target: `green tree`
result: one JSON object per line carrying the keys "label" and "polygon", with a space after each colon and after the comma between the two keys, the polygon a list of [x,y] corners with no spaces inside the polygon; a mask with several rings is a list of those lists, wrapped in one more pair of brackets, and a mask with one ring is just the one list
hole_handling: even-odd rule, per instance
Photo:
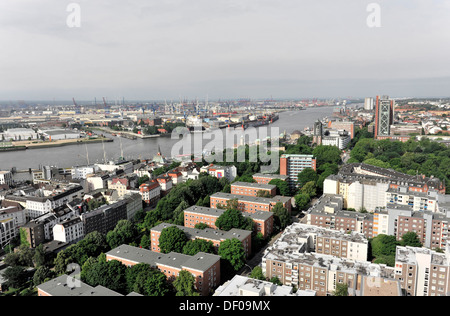
{"label": "green tree", "polygon": [[248,217],[243,216],[241,211],[236,209],[232,208],[227,210],[216,220],[215,224],[219,229],[223,230],[228,231],[234,228],[248,230],[252,230],[253,226],[253,221]]}
{"label": "green tree", "polygon": [[156,269],[152,269],[149,273],[140,273],[136,278],[134,286],[134,291],[140,294],[147,296],[166,296],[171,290],[170,286],[166,277],[164,273]]}
{"label": "green tree", "polygon": [[422,244],[416,232],[411,231],[404,234],[401,239],[401,245],[404,246],[418,247],[422,247]]}
{"label": "green tree", "polygon": [[196,240],[191,240],[187,242],[185,246],[183,248],[182,253],[188,255],[192,256],[198,253],[199,252],[210,253],[214,253],[214,246],[212,242],[201,239],[194,239]]}
{"label": "green tree", "polygon": [[250,277],[254,279],[263,280],[265,281],[266,279],[265,275],[263,274],[262,269],[260,266],[255,266],[257,267],[254,267],[250,275]]}
{"label": "green tree", "polygon": [[333,293],[333,296],[349,296],[348,289],[348,285],[343,283],[339,283],[337,284],[336,285],[336,289]]}
{"label": "green tree", "polygon": [[120,220],[117,224],[115,228],[107,233],[106,240],[109,245],[111,249],[113,249],[123,244],[128,244],[134,241],[138,235],[136,227],[134,224],[127,220]]}
{"label": "green tree", "polygon": [[196,291],[195,286],[195,278],[190,272],[186,270],[181,270],[183,271],[180,271],[179,275],[175,280],[173,283],[174,286],[176,291],[176,296],[200,296],[200,294]]}
{"label": "green tree", "polygon": [[287,182],[280,179],[274,179],[269,182],[270,185],[276,185],[277,189],[277,195],[288,196],[290,195],[290,190],[288,185]]}
{"label": "green tree", "polygon": [[310,168],[304,168],[298,175],[298,183],[301,187],[305,185],[306,183],[311,182],[315,183],[318,181],[319,177],[317,173],[314,169]]}
{"label": "green tree", "polygon": [[46,266],[42,265],[37,268],[33,276],[33,283],[36,287],[37,286],[48,281],[49,280],[54,276],[54,273]]}
{"label": "green tree", "polygon": [[244,248],[240,240],[234,238],[232,239],[228,239],[222,242],[219,247],[218,251],[218,255],[223,259],[227,261],[236,272],[243,267],[245,263],[246,256]]}
{"label": "green tree", "polygon": [[300,193],[295,196],[295,203],[296,207],[300,210],[306,210],[311,198],[308,194],[302,193]]}
{"label": "green tree", "polygon": [[111,290],[124,294],[126,293],[127,284],[126,279],[126,273],[127,267],[117,260],[105,261],[99,261],[88,266],[84,265],[83,264],[83,268],[87,268],[87,271],[81,271],[84,278],[84,282],[94,287],[100,285],[105,287]]}
{"label": "green tree", "polygon": [[279,286],[283,285],[279,278],[275,276],[271,278],[270,281],[272,283]]}
{"label": "green tree", "polygon": [[160,235],[159,240],[159,246],[162,253],[167,253],[172,252],[182,253],[183,249],[187,242],[187,238],[185,234],[182,230],[175,226],[171,226],[163,229]]}
{"label": "green tree", "polygon": [[316,196],[317,192],[317,188],[315,183],[314,181],[310,181],[306,183],[305,183],[301,189],[301,193],[306,194],[311,197],[311,198]]}
{"label": "green tree", "polygon": [[274,230],[276,231],[280,231],[284,229],[289,225],[292,223],[292,219],[288,212],[288,210],[284,207],[283,207],[282,203],[278,202],[273,208],[272,211],[274,214]]}
{"label": "green tree", "polygon": [[37,246],[35,252],[33,259],[35,267],[37,267],[37,268],[45,265],[46,263],[46,254],[42,244],[41,244]]}
{"label": "green tree", "polygon": [[26,284],[28,280],[29,276],[29,272],[27,271],[25,267],[19,266],[13,266],[6,268],[3,272],[3,279],[5,280],[4,284],[9,287],[18,289],[23,288]]}

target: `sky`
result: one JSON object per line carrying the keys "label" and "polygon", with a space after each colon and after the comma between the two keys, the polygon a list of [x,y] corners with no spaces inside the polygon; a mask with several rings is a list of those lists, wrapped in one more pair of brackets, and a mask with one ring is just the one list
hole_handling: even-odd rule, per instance
{"label": "sky", "polygon": [[[105,97],[109,100],[118,99],[177,100],[181,97],[193,99],[244,98],[325,98],[340,97],[357,98],[384,94],[393,97],[450,97],[450,0],[176,0],[0,0],[0,100],[91,100]],[[80,9],[80,27],[68,27],[67,20],[72,13],[66,9],[72,3],[78,4]],[[375,13],[367,9],[372,4],[378,4],[380,27],[369,27],[366,20]]]}

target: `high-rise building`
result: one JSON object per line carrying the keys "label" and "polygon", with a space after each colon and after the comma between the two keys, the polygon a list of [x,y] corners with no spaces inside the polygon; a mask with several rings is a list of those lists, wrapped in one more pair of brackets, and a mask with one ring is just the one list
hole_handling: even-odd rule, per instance
{"label": "high-rise building", "polygon": [[368,97],[370,98],[365,98],[364,107],[365,110],[369,110],[370,111],[374,109],[374,102],[373,98],[372,98]]}
{"label": "high-rise building", "polygon": [[390,137],[390,127],[393,123],[394,101],[387,96],[383,96],[381,97],[377,96],[376,100],[375,117],[375,140],[379,137]]}
{"label": "high-rise building", "polygon": [[322,143],[323,129],[323,125],[321,121],[319,120],[314,123],[313,144],[314,143],[318,145],[321,145]]}
{"label": "high-rise building", "polygon": [[309,168],[316,170],[316,158],[312,155],[285,154],[280,157],[280,174],[289,176],[288,183],[291,188],[296,187],[298,180],[298,174],[304,170],[304,169]]}

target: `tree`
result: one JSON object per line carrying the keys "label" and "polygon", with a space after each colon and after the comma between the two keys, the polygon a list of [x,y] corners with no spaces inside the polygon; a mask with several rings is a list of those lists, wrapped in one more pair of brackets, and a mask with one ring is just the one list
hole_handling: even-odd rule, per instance
{"label": "tree", "polygon": [[318,181],[319,177],[317,173],[314,169],[310,168],[304,168],[298,175],[298,182],[300,186],[304,186],[306,183],[311,182],[315,183]]}
{"label": "tree", "polygon": [[152,269],[149,273],[140,273],[136,278],[134,286],[134,291],[140,294],[147,296],[163,296],[167,295],[170,291],[170,286],[168,282],[167,278],[164,273],[156,269]]}
{"label": "tree", "polygon": [[309,195],[304,193],[300,193],[295,196],[295,203],[296,207],[300,210],[306,210],[307,207],[311,199]]}
{"label": "tree", "polygon": [[270,281],[272,283],[279,286],[283,285],[279,278],[275,276],[271,278]]}
{"label": "tree", "polygon": [[337,284],[336,285],[336,289],[333,293],[333,296],[349,296],[348,289],[348,285],[343,283],[339,283]]}
{"label": "tree", "polygon": [[149,249],[149,248],[151,245],[151,239],[149,235],[148,234],[144,234],[141,239],[139,244],[140,246],[141,247],[145,249]]}
{"label": "tree", "polygon": [[182,253],[188,255],[192,256],[198,253],[199,252],[210,253],[214,253],[214,246],[212,242],[201,239],[194,239],[196,240],[191,240],[187,242],[185,246],[183,248]]}
{"label": "tree", "polygon": [[153,269],[149,264],[144,263],[141,263],[134,265],[127,269],[125,275],[127,287],[127,292],[129,293],[135,291],[136,286],[136,281],[139,275],[141,274],[148,275],[146,274],[151,274]]}
{"label": "tree", "polygon": [[174,286],[176,291],[176,296],[200,296],[200,295],[195,289],[195,278],[190,272],[186,270],[182,270],[179,274],[179,275],[175,280],[173,283]]}
{"label": "tree", "polygon": [[16,288],[23,288],[26,284],[27,280],[28,282],[29,272],[24,268],[26,267],[18,266],[11,266],[4,270],[3,275],[3,277],[5,281],[5,285],[9,287]]}
{"label": "tree", "polygon": [[243,216],[241,211],[236,209],[232,208],[225,211],[215,222],[215,226],[222,230],[228,231],[234,228],[248,230],[252,230],[253,226],[253,221],[248,217]]}
{"label": "tree", "polygon": [[279,202],[273,207],[272,211],[274,214],[274,230],[276,231],[280,231],[284,229],[289,225],[290,225],[292,221],[291,217],[288,212],[288,210],[284,207],[283,206],[281,202]]}
{"label": "tree", "polygon": [[37,268],[45,265],[46,263],[46,256],[45,251],[43,247],[43,244],[41,244],[37,246],[35,252],[33,259],[35,267],[37,267]]}
{"label": "tree", "polygon": [[37,286],[48,281],[49,280],[54,276],[54,274],[48,267],[44,266],[39,266],[41,267],[38,267],[33,276],[33,283],[36,287]]}
{"label": "tree", "polygon": [[126,293],[127,284],[126,279],[126,273],[127,267],[120,262],[116,260],[107,261],[103,261],[99,260],[99,261],[89,265],[83,265],[83,268],[87,270],[85,271],[82,270],[82,275],[86,283],[94,287],[100,285],[105,287],[111,290],[121,293]]}
{"label": "tree", "polygon": [[312,197],[316,196],[317,192],[317,188],[315,182],[311,181],[310,181],[306,183],[305,183],[301,189],[301,193],[307,194],[308,195],[312,198]]}
{"label": "tree", "polygon": [[262,268],[260,266],[255,266],[257,267],[254,267],[250,275],[251,278],[259,280],[264,280],[265,282],[266,278],[264,274],[263,275]]}
{"label": "tree", "polygon": [[272,185],[276,185],[277,189],[277,195],[288,196],[290,195],[290,190],[288,185],[287,182],[280,179],[272,179],[268,184]]}
{"label": "tree", "polygon": [[418,247],[422,247],[422,244],[418,236],[415,232],[411,231],[404,234],[401,239],[401,245],[404,246]]}
{"label": "tree", "polygon": [[210,228],[207,224],[203,223],[198,223],[196,224],[195,224],[194,228],[196,229],[203,230],[207,228]]}
{"label": "tree", "polygon": [[258,190],[256,196],[259,197],[267,198],[271,198],[272,196],[269,191],[263,190]]}
{"label": "tree", "polygon": [[107,233],[106,240],[109,245],[111,249],[113,249],[123,244],[128,244],[134,241],[138,234],[136,226],[127,220],[120,220],[117,224],[115,228]]}
{"label": "tree", "polygon": [[222,242],[219,247],[218,251],[218,255],[223,259],[227,261],[236,272],[243,267],[245,263],[246,254],[243,246],[241,241],[235,238],[231,239],[228,239]]}
{"label": "tree", "polygon": [[183,249],[187,242],[187,238],[185,234],[182,230],[175,226],[171,226],[163,229],[160,235],[159,240],[159,246],[162,253],[167,253],[172,252],[182,253]]}

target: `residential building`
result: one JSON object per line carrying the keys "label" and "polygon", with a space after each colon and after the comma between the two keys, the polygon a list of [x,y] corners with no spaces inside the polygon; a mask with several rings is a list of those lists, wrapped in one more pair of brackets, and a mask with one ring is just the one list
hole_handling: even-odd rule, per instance
{"label": "residential building", "polygon": [[204,296],[209,295],[220,283],[220,256],[200,252],[193,256],[186,255],[173,252],[165,254],[127,245],[122,245],[106,253],[106,261],[117,260],[130,267],[140,263],[144,263],[156,268],[165,274],[167,278],[172,280],[179,276],[179,274],[183,269],[189,272],[195,277],[195,288]]}
{"label": "residential building", "polygon": [[237,170],[235,166],[222,166],[212,164],[203,167],[200,169],[200,173],[205,172],[212,176],[220,179],[220,178],[224,177],[228,179],[230,183],[231,182],[236,178],[237,174]]}
{"label": "residential building", "polygon": [[151,250],[156,252],[160,252],[159,243],[159,238],[163,229],[170,227],[175,226],[181,230],[185,233],[188,240],[202,239],[207,241],[211,241],[216,249],[219,248],[221,243],[226,240],[235,238],[242,242],[247,257],[249,257],[251,253],[251,236],[252,232],[244,230],[236,229],[232,229],[229,231],[224,231],[211,229],[207,228],[202,230],[181,226],[165,223],[156,226],[151,229]]}
{"label": "residential building", "polygon": [[395,278],[400,281],[402,288],[408,296],[448,296],[450,292],[450,273],[449,250],[447,247],[444,253],[437,252],[429,249],[413,247],[402,247],[398,246],[396,250],[395,267]]}
{"label": "residential building", "polygon": [[291,201],[291,197],[275,196],[272,198],[254,197],[252,196],[238,195],[220,192],[210,195],[210,208],[219,208],[219,205],[226,206],[228,201],[234,200],[238,200],[238,209],[244,212],[248,212],[253,213],[259,211],[265,211],[270,212],[277,203],[281,203],[287,210],[290,215],[292,208]]}
{"label": "residential building", "polygon": [[9,171],[0,171],[0,185],[4,185],[5,184],[9,186],[12,186],[14,183],[12,175],[13,174]]}
{"label": "residential building", "polygon": [[262,184],[257,183],[239,182],[235,182],[231,184],[231,194],[239,195],[243,195],[257,197],[259,193],[266,194],[270,197],[274,197],[277,193],[277,189],[276,185]]}
{"label": "residential building", "polygon": [[219,286],[215,291],[213,296],[243,296],[247,297],[256,296],[262,297],[279,296],[298,296],[307,297],[316,296],[316,292],[312,290],[299,290],[295,292],[293,287],[284,285],[277,285],[269,281],[265,281],[254,279],[239,275],[235,275],[232,279]]}
{"label": "residential building", "polygon": [[262,184],[269,184],[269,182],[275,179],[280,179],[278,180],[286,181],[288,180],[288,176],[287,175],[271,174],[257,173],[253,175],[253,178],[257,183]]}
{"label": "residential building", "polygon": [[[196,224],[203,223],[214,229],[219,229],[215,224],[216,220],[227,210],[221,209],[217,209],[205,207],[196,206],[192,206],[185,210],[184,211],[184,226],[187,227],[194,228]],[[256,232],[261,232],[265,239],[270,236],[273,231],[274,216],[272,212],[259,211],[254,213],[242,213],[243,216],[251,218],[254,223],[256,228]]]}
{"label": "residential building", "polygon": [[161,187],[158,181],[154,180],[153,180],[148,183],[145,183],[140,186],[139,191],[142,197],[142,201],[143,201],[149,206],[155,206],[160,199],[161,195]]}
{"label": "residential building", "polygon": [[307,168],[312,168],[310,169],[316,170],[316,160],[313,155],[305,155],[283,154],[280,158],[280,175],[284,175],[289,177],[288,179],[288,183],[291,188],[297,186],[298,180],[298,174]]}
{"label": "residential building", "polygon": [[60,241],[66,243],[74,243],[80,240],[85,236],[84,231],[83,223],[79,217],[74,218],[70,219],[63,222],[54,226],[53,227],[53,240]]}

